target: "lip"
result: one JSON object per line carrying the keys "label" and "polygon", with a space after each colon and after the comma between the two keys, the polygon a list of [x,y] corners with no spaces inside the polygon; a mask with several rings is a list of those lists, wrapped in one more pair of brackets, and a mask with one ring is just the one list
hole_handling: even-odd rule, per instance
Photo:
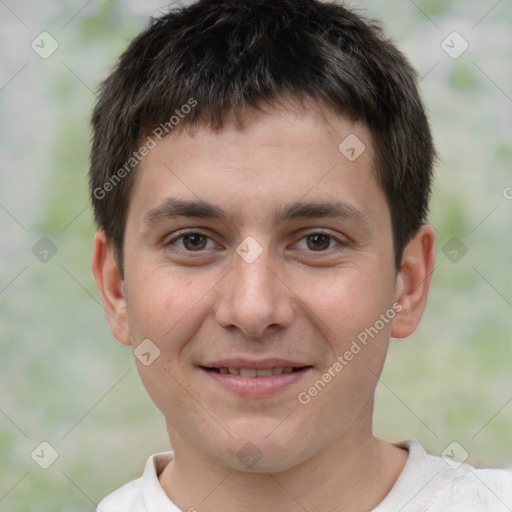
{"label": "lip", "polygon": [[[310,365],[307,365],[288,360],[280,359],[267,359],[259,361],[253,361],[238,359],[225,359],[199,366],[199,370],[212,382],[227,390],[240,396],[249,397],[267,397],[284,391],[300,381],[314,368]],[[290,373],[261,377],[243,377],[238,375],[222,374],[206,369],[209,368],[230,368],[265,369],[276,367],[292,367],[300,369]]]}
{"label": "lip", "polygon": [[312,366],[307,363],[279,358],[267,358],[259,360],[240,358],[226,358],[202,364],[199,366],[213,368],[233,368],[264,369],[276,367],[294,367],[299,368],[308,366]]}

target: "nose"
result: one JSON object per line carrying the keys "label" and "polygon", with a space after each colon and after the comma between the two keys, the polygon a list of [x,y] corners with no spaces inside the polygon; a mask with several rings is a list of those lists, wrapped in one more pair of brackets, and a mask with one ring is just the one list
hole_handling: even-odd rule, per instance
{"label": "nose", "polygon": [[292,323],[294,314],[292,295],[290,290],[282,281],[277,271],[270,268],[270,256],[266,250],[254,261],[248,262],[235,253],[233,267],[221,284],[215,308],[215,318],[219,325],[230,330],[238,329],[247,337],[262,337],[269,328],[286,328]]}

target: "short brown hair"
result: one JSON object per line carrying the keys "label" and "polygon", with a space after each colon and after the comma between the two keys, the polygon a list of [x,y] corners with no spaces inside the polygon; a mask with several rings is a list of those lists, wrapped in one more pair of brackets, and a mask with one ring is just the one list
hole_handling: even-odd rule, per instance
{"label": "short brown hair", "polygon": [[[330,105],[335,111],[365,123],[370,131],[375,151],[377,172],[391,212],[396,265],[399,269],[404,247],[426,218],[435,152],[428,122],[418,91],[415,72],[400,51],[384,36],[380,26],[339,4],[310,0],[200,0],[151,20],[150,25],[132,41],[101,88],[99,99],[92,115],[93,136],[90,172],[90,190],[96,221],[114,247],[122,274],[124,232],[129,201],[141,155],[138,150],[159,127],[163,135],[175,130],[201,125],[220,130],[231,113],[239,120],[251,108],[260,109],[263,104],[272,105],[288,98],[311,99]],[[181,118],[174,129],[173,116]]]}

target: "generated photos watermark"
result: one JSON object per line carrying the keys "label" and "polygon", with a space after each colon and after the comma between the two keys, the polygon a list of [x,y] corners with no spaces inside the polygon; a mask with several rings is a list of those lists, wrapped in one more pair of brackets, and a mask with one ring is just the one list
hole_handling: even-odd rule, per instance
{"label": "generated photos watermark", "polygon": [[197,100],[191,97],[186,104],[182,105],[180,109],[175,109],[175,114],[170,117],[168,121],[162,123],[153,130],[151,135],[147,136],[146,141],[140,146],[138,150],[133,152],[131,156],[122,167],[117,170],[101,187],[97,187],[93,190],[93,194],[96,199],[101,200],[105,198],[107,194],[111,191],[128,175],[132,172],[149,152],[157,146],[157,142],[162,140],[171,133],[172,129],[177,126],[184,117],[191,112],[192,108],[197,105]]}
{"label": "generated photos watermark", "polygon": [[372,326],[366,328],[357,335],[357,339],[353,340],[351,346],[345,351],[343,355],[339,355],[331,366],[325,370],[321,377],[314,382],[308,389],[299,393],[297,397],[299,402],[303,405],[309,404],[313,398],[317,396],[349,363],[358,354],[367,346],[369,339],[373,339],[386,325],[395,318],[396,314],[400,312],[403,308],[400,303],[395,302],[385,313],[381,314]]}

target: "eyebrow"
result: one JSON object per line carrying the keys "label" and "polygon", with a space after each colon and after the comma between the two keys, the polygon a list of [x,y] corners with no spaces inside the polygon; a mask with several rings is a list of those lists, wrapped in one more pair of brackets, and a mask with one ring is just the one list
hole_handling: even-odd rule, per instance
{"label": "eyebrow", "polygon": [[[274,218],[276,223],[299,218],[339,218],[349,220],[364,227],[368,227],[369,223],[367,212],[342,201],[308,202],[297,201],[288,205],[282,206],[274,210]],[[147,212],[144,217],[144,225],[148,228],[163,221],[178,217],[201,218],[216,220],[227,222],[229,215],[219,206],[203,200],[186,200],[175,198],[168,198],[159,205]]]}

